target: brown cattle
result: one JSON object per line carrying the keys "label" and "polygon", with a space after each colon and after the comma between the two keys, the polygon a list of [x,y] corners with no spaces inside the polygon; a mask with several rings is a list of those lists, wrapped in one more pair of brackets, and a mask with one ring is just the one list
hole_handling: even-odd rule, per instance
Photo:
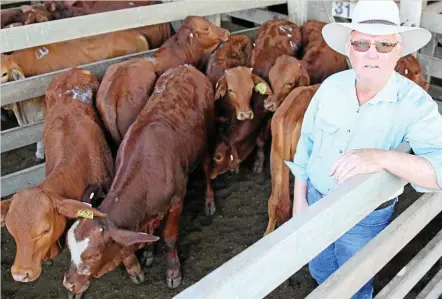
{"label": "brown cattle", "polygon": [[325,23],[314,20],[310,20],[302,26],[303,46],[303,53],[301,63],[309,75],[310,79],[310,84],[316,84],[321,83],[329,76],[333,74],[347,69],[347,66],[345,56],[331,49],[323,39],[321,31]]}
{"label": "brown cattle", "polygon": [[130,126],[134,121],[152,93],[156,79],[154,67],[150,60],[144,58],[138,58],[112,65],[106,70],[97,94],[97,110],[112,144],[113,150],[117,149]]}
{"label": "brown cattle", "polygon": [[[144,279],[140,265],[132,253],[137,249],[153,243],[159,239],[151,235],[158,226],[162,218],[168,214],[163,233],[165,243],[168,247],[167,262],[167,285],[172,288],[177,287],[181,281],[180,261],[177,252],[178,226],[189,173],[204,160],[214,125],[214,97],[210,81],[193,66],[187,65],[171,69],[162,75],[155,84],[155,91],[125,136],[119,150],[116,162],[116,175],[109,192],[98,209],[108,216],[104,218],[90,220],[82,219],[74,223],[68,234],[68,244],[72,257],[69,271],[65,273],[64,285],[69,291],[77,294],[86,291],[91,278],[100,276],[116,267],[122,260],[131,276],[137,276],[139,281]],[[152,261],[149,257],[148,264]]]}
{"label": "brown cattle", "polygon": [[151,58],[142,58],[121,63],[111,66],[105,73],[97,95],[97,107],[105,128],[117,149],[122,139],[153,91],[153,87],[157,77],[169,68],[185,64],[191,64],[196,65],[205,53],[210,53],[220,42],[228,40],[228,31],[213,24],[201,17],[186,17],[184,22],[176,34],[168,39]]}
{"label": "brown cattle", "polygon": [[255,45],[250,56],[249,57],[248,66],[253,67],[253,72],[264,79],[269,83],[269,73],[277,58],[282,55],[296,56],[301,46],[302,40],[301,30],[299,26],[292,22],[287,20],[270,20],[262,24],[258,30],[255,39]]}
{"label": "brown cattle", "polygon": [[216,146],[212,163],[211,179],[215,179],[219,175],[227,171],[237,169],[242,161],[244,161],[252,152],[258,146],[257,156],[254,165],[254,172],[261,173],[263,169],[265,155],[264,150],[265,143],[268,138],[268,122],[271,115],[264,108],[264,96],[254,92],[251,102],[254,118],[232,123],[227,133]]}
{"label": "brown cattle", "polygon": [[[72,67],[100,60],[112,58],[119,56],[138,52],[148,50],[149,46],[145,38],[140,34],[136,32],[132,32],[120,31],[89,37],[24,49],[14,52],[9,55],[1,54],[2,83],[14,80],[14,81],[37,75]],[[6,109],[13,110],[17,118],[19,123],[28,124],[30,119],[37,121],[43,120],[45,114],[44,101],[44,97],[33,98],[29,100],[2,106]],[[37,151],[36,156],[39,160],[44,158],[44,151]],[[31,115],[25,115],[28,110],[37,111]],[[41,143],[38,148],[43,148]]]}
{"label": "brown cattle", "polygon": [[292,159],[295,154],[297,145],[300,135],[303,118],[306,110],[313,96],[321,85],[317,84],[306,87],[300,87],[293,89],[273,115],[271,122],[271,129],[272,139],[270,160],[271,168],[272,192],[268,202],[268,210],[269,220],[265,235],[270,233],[275,230],[276,224],[281,225],[291,217],[291,203],[289,185],[289,170],[283,161]]}
{"label": "brown cattle", "polygon": [[411,53],[399,59],[395,67],[395,71],[413,81],[420,86],[425,90],[428,91],[430,85],[425,79],[422,72],[422,68],[418,61]]}
{"label": "brown cattle", "polygon": [[282,102],[293,89],[297,87],[310,85],[310,79],[307,72],[298,59],[287,55],[280,55],[277,59],[274,65],[270,71],[269,77],[273,92],[273,95],[269,96],[265,101],[264,107],[270,111],[275,112]]}
{"label": "brown cattle", "polygon": [[76,68],[55,76],[47,87],[46,94],[47,113],[44,125],[43,139],[46,146],[46,175],[44,180],[38,185],[19,191],[13,195],[12,199],[1,202],[2,227],[4,223],[17,244],[17,250],[14,263],[11,270],[12,276],[16,281],[29,282],[38,278],[41,272],[41,262],[56,257],[61,251],[59,239],[65,231],[68,218],[76,218],[78,214],[71,211],[83,210],[87,213],[91,212],[98,216],[105,216],[101,212],[80,201],[84,190],[92,184],[99,184],[106,192],[111,184],[114,172],[113,160],[93,104],[94,96],[99,84],[97,78],[88,71]]}
{"label": "brown cattle", "polygon": [[185,18],[183,23],[176,34],[170,37],[158,50],[154,55],[154,59],[153,61],[157,75],[160,75],[169,69],[180,65],[184,63],[191,64],[196,66],[205,54],[212,53],[218,46],[222,42],[226,42],[229,38],[229,31],[219,27],[206,20],[205,18],[197,16],[189,16]]}
{"label": "brown cattle", "polygon": [[254,113],[250,104],[253,91],[257,89],[262,91],[262,94],[271,95],[272,91],[268,84],[260,77],[252,73],[252,68],[242,66],[238,66],[233,68],[225,70],[224,75],[220,78],[216,84],[216,90],[215,94],[217,118],[230,122],[235,118],[238,120],[254,119]]}
{"label": "brown cattle", "polygon": [[45,9],[41,7],[36,6],[22,5],[20,9],[9,10],[0,12],[1,16],[0,15],[1,23],[1,28],[7,28],[14,27],[36,23],[40,23],[45,22],[52,20],[51,14]]}
{"label": "brown cattle", "polygon": [[224,71],[231,68],[238,66],[246,66],[248,58],[253,48],[252,40],[246,35],[233,35],[224,43],[219,45],[219,46],[211,56],[210,56],[205,74],[209,79],[211,81],[214,88],[219,79],[224,75]]}

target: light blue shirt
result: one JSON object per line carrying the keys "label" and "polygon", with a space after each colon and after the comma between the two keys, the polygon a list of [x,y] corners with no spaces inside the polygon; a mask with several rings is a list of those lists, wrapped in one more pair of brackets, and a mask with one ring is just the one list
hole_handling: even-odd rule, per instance
{"label": "light blue shirt", "polygon": [[[337,186],[334,178],[328,175],[333,164],[346,152],[353,149],[373,148],[389,150],[397,147],[404,142],[409,142],[414,154],[425,158],[430,162],[435,172],[439,185],[442,186],[442,117],[438,110],[437,104],[425,90],[407,78],[395,72],[384,87],[378,94],[363,105],[359,105],[356,94],[354,69],[350,69],[335,74],[327,78],[321,85],[312,99],[305,114],[301,130],[301,134],[294,157],[293,162],[285,161],[295,177],[305,180],[309,179],[319,192],[326,194],[333,191]],[[436,191],[422,188],[412,185],[417,192],[427,192]]]}

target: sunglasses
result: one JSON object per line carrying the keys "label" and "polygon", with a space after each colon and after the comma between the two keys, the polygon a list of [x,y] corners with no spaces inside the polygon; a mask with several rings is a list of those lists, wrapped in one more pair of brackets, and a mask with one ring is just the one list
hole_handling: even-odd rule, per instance
{"label": "sunglasses", "polygon": [[376,41],[362,40],[358,40],[356,41],[352,41],[350,42],[354,50],[355,50],[359,52],[367,52],[370,48],[372,44],[374,44],[377,52],[380,53],[388,53],[392,51],[393,49],[399,42],[394,43],[388,42]]}

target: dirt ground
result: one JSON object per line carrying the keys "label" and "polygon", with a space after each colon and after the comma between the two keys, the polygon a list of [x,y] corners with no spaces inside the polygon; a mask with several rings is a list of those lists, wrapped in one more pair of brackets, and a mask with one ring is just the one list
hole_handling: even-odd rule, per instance
{"label": "dirt ground", "polygon": [[[191,178],[181,219],[180,230],[179,252],[183,274],[182,284],[175,290],[168,289],[165,279],[166,264],[165,255],[165,246],[161,243],[157,244],[153,266],[147,269],[146,281],[140,285],[133,284],[122,266],[100,278],[94,280],[84,298],[98,298],[102,299],[119,298],[129,299],[134,298],[170,298],[199,280],[261,238],[267,224],[267,203],[271,190],[270,176],[267,159],[266,172],[259,175],[251,172],[250,162],[243,166],[239,174],[226,174],[214,180],[217,210],[213,217],[206,217],[204,213],[204,186],[200,172],[196,171]],[[66,250],[49,265],[44,265],[42,274],[37,281],[30,283],[18,283],[11,278],[10,269],[14,261],[15,243],[4,227],[1,232],[2,243],[1,248],[1,294],[3,299],[16,298],[66,298],[65,290],[62,284],[63,274],[69,263],[69,254]],[[377,292],[389,282],[396,274],[442,227],[442,214],[439,214],[432,222],[380,271],[375,280],[375,292]],[[303,268],[272,292],[265,298],[305,298],[317,285],[309,274],[307,267]],[[15,151],[1,154],[2,175],[36,164],[33,158],[35,144]],[[408,186],[401,197],[397,207],[396,215],[413,203],[420,195]],[[406,298],[413,298],[442,266],[440,260],[415,287]],[[288,256],[291,248],[287,248]]]}

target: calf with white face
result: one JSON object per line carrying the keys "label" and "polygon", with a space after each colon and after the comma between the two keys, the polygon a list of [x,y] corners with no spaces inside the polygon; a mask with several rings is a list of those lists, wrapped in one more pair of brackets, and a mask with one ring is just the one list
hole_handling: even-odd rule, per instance
{"label": "calf with white face", "polygon": [[90,279],[99,277],[113,269],[123,262],[131,278],[135,282],[140,283],[144,281],[144,274],[135,256],[134,251],[149,244],[156,242],[159,238],[150,234],[139,232],[135,232],[118,228],[107,217],[98,219],[82,219],[75,222],[68,231],[67,244],[71,254],[71,261],[69,269],[64,277],[63,284],[70,292],[77,294],[81,294],[86,291],[90,283]]}

